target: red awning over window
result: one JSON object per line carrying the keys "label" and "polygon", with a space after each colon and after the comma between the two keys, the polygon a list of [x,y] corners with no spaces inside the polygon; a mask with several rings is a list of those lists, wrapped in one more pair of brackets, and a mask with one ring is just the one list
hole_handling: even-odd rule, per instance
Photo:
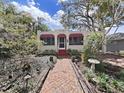
{"label": "red awning over window", "polygon": [[52,34],[43,34],[39,36],[41,37],[39,38],[45,38],[50,37],[48,38],[53,38],[55,36]]}
{"label": "red awning over window", "polygon": [[79,33],[72,33],[74,34],[70,34],[69,37],[83,37],[83,34]]}
{"label": "red awning over window", "polygon": [[59,34],[58,37],[66,37],[66,35],[64,34]]}

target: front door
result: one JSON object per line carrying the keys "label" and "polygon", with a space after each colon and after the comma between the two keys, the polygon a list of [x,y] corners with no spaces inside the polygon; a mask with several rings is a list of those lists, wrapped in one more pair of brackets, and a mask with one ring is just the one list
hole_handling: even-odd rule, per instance
{"label": "front door", "polygon": [[62,34],[61,36],[61,33],[58,37],[58,56],[65,57],[67,56],[66,49],[66,36]]}
{"label": "front door", "polygon": [[65,50],[65,37],[59,37],[58,40],[58,46],[59,50]]}

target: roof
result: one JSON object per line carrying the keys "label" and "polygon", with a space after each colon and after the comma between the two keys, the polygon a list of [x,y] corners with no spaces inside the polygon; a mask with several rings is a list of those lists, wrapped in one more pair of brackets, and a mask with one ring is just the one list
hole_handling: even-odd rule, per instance
{"label": "roof", "polygon": [[88,34],[90,32],[84,31],[67,31],[65,30],[61,31],[63,30],[50,31],[40,31],[40,30],[36,33],[39,34],[64,34],[62,33],[67,34],[79,33],[84,34]]}
{"label": "roof", "polygon": [[84,35],[81,33],[72,33],[68,36],[71,37],[82,37]]}
{"label": "roof", "polygon": [[54,37],[54,35],[52,34],[44,34],[40,35],[40,38],[45,38],[50,37]]}
{"label": "roof", "polygon": [[114,33],[116,34],[109,35],[107,38],[110,40],[124,40],[124,33]]}

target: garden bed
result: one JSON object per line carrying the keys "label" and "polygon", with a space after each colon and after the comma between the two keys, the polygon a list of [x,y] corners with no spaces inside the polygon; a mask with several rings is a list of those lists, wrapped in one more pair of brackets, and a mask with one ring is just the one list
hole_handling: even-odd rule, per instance
{"label": "garden bed", "polygon": [[100,57],[101,60],[104,60],[102,61],[108,64],[112,64],[110,65],[116,66],[122,68],[124,68],[124,56],[117,55],[111,54],[101,54]]}
{"label": "garden bed", "polygon": [[[94,72],[90,70],[92,69],[90,69],[86,66],[80,62],[79,64],[78,62],[78,65],[81,71],[85,76],[90,83],[90,85],[96,88],[99,92],[104,93],[124,93],[124,69],[119,70],[115,69],[118,70],[114,72],[117,74],[112,74],[111,72],[111,74],[105,71],[101,72],[100,71],[96,71]],[[116,68],[111,65],[111,67],[111,68],[108,67],[104,69],[107,70],[111,71],[114,69],[110,69],[112,68]]]}
{"label": "garden bed", "polygon": [[[36,93],[41,86],[45,78],[49,71],[49,70],[53,68],[55,63],[56,57],[53,57],[54,61],[53,62],[49,60],[50,58],[49,56],[39,57],[33,57],[29,56],[31,57],[19,58],[20,57],[16,58],[3,60],[0,60],[1,62],[0,67],[1,65],[0,73],[1,71],[0,76],[0,93],[2,92],[5,93],[23,93],[23,91],[28,91],[26,92],[25,93],[31,92],[29,93]],[[28,77],[28,80],[25,79]]]}

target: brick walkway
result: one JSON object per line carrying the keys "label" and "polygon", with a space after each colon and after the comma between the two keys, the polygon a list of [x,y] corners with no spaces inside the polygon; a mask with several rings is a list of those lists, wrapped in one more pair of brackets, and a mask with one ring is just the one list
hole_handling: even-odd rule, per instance
{"label": "brick walkway", "polygon": [[63,60],[58,60],[58,61],[55,66],[54,68],[49,74],[44,84],[40,93],[83,93],[83,92],[79,84],[78,80],[72,67],[70,62],[72,61],[68,59],[61,59]]}

